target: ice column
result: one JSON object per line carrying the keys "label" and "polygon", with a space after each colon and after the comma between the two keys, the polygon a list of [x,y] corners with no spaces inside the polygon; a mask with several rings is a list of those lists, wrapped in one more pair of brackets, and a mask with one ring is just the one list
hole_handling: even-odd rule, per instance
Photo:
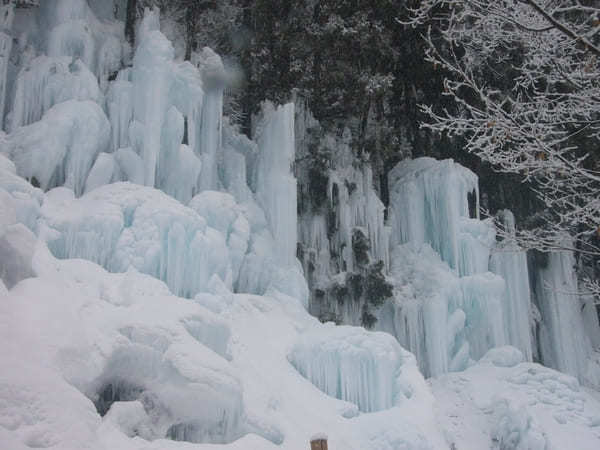
{"label": "ice column", "polygon": [[0,128],[3,128],[3,120],[5,108],[6,89],[7,77],[7,72],[10,54],[12,49],[12,37],[10,32],[14,15],[14,4],[9,4],[0,7]]}
{"label": "ice column", "polygon": [[144,163],[144,184],[154,187],[161,144],[161,130],[168,103],[170,72],[171,64],[174,57],[174,50],[170,42],[158,29],[158,10],[147,10],[140,28],[140,42],[134,58],[132,75],[134,104],[134,120],[143,125],[137,131],[143,135],[136,138],[144,144],[141,154]]}
{"label": "ice column", "polygon": [[218,153],[221,148],[222,130],[223,92],[225,84],[225,70],[221,58],[206,46],[198,56],[196,64],[201,70],[205,95],[201,116],[200,143],[200,153],[202,157],[202,171],[200,176],[199,185],[199,190],[218,190],[219,182],[217,173],[218,161]]}
{"label": "ice column", "polygon": [[[542,362],[546,365],[575,376],[582,380],[587,370],[587,359],[591,352],[591,342],[586,334],[582,314],[582,303],[578,290],[578,286],[574,269],[575,259],[571,251],[560,251],[547,254],[547,261],[538,262],[533,275],[535,298],[542,318],[538,338]],[[563,247],[569,247],[568,243]]]}
{"label": "ice column", "polygon": [[[506,288],[503,303],[503,315],[505,319],[508,343],[520,349],[527,361],[532,361],[532,352],[530,326],[530,290],[529,277],[526,254],[513,240],[509,238],[499,243],[492,253],[490,260],[490,270],[504,279],[506,283]],[[505,210],[500,213],[508,233],[514,234],[515,227],[513,214],[509,210]]]}
{"label": "ice column", "polygon": [[276,108],[271,103],[266,103],[263,107],[262,121],[255,137],[260,153],[255,175],[255,182],[257,198],[263,208],[275,240],[278,262],[290,266],[294,263],[296,256],[297,230],[297,193],[296,180],[291,172],[291,167],[295,156],[294,137],[294,104],[290,103]]}

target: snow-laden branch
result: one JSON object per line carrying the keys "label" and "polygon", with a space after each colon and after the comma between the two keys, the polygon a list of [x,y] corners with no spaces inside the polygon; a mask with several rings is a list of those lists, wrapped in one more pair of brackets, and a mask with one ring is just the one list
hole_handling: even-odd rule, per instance
{"label": "snow-laden branch", "polygon": [[589,259],[600,259],[600,249],[590,244],[600,233],[600,4],[565,0],[422,0],[403,23],[412,26],[429,26],[424,38],[428,44],[427,59],[448,74],[444,84],[444,94],[453,100],[454,109],[437,109],[422,104],[422,110],[430,119],[421,125],[429,130],[466,138],[466,150],[475,154],[501,172],[520,174],[524,182],[529,182],[542,205],[546,206],[545,219],[539,225],[517,233],[516,238],[522,246],[546,251],[561,250],[561,237],[568,233],[574,244],[572,250]]}

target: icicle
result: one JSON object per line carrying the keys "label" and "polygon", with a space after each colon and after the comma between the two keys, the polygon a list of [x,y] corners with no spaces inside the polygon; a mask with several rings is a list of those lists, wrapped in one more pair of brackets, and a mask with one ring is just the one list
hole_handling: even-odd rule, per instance
{"label": "icicle", "polygon": [[294,105],[290,103],[276,108],[268,102],[263,108],[263,116],[260,134],[256,138],[260,152],[256,174],[257,198],[264,210],[277,246],[277,253],[278,261],[286,266],[291,266],[295,263],[296,257],[297,227],[297,202],[296,181],[291,172],[291,166],[294,160]]}
{"label": "icicle", "polygon": [[14,3],[9,3],[8,5],[0,6],[0,129],[4,129],[4,119],[7,82],[7,74],[13,39],[11,33],[12,24],[14,17]]}

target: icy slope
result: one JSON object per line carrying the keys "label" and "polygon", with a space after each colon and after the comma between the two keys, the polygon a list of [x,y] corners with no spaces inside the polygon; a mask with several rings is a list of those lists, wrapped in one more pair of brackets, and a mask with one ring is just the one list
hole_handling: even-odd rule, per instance
{"label": "icy slope", "polygon": [[[387,336],[348,327],[344,330],[321,323],[309,316],[297,300],[280,294],[262,297],[242,294],[203,294],[194,301],[173,297],[164,283],[133,270],[120,274],[110,274],[91,262],[80,260],[56,260],[40,241],[32,263],[38,277],[23,281],[2,297],[0,304],[0,327],[2,360],[0,418],[1,439],[12,448],[39,446],[67,449],[84,448],[138,449],[187,447],[171,440],[233,444],[222,448],[266,449],[305,448],[312,433],[327,430],[332,448],[366,449],[427,448],[446,448],[441,435],[436,431],[432,406],[434,401],[412,358]],[[385,409],[374,414],[360,414],[357,405],[328,396],[310,383],[287,360],[301,357],[292,349],[312,344],[315,333],[330,342],[330,347],[343,354],[347,345],[344,340],[329,340],[343,330],[346,338],[378,351],[340,360],[322,368],[334,377],[342,364],[350,383],[365,358],[374,363],[370,376],[391,382],[397,395],[390,397],[373,383],[373,391],[360,391],[368,403],[385,394]],[[218,315],[205,307],[219,304]],[[309,362],[315,355],[307,353],[302,357]],[[395,367],[392,373],[383,368],[391,364]]]}

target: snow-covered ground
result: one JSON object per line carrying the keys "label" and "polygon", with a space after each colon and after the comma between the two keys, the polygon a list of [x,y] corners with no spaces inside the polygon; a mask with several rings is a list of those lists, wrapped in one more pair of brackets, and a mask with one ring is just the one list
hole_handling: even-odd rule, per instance
{"label": "snow-covered ground", "polygon": [[[114,449],[215,448],[250,449],[307,448],[310,437],[319,431],[328,434],[330,448],[387,450],[406,449],[566,449],[597,449],[600,442],[600,401],[574,378],[536,364],[522,362],[522,354],[512,346],[491,350],[479,363],[469,369],[424,381],[411,354],[401,349],[391,336],[358,328],[323,324],[309,316],[298,300],[276,292],[261,296],[225,292],[200,294],[193,300],[174,297],[163,282],[132,269],[124,273],[109,273],[96,264],[80,259],[56,260],[39,241],[31,264],[37,277],[23,280],[2,296],[0,304],[0,332],[2,367],[0,374],[0,439],[3,448]],[[173,439],[226,445],[193,445]]]}
{"label": "snow-covered ground", "polygon": [[597,449],[600,441],[600,405],[597,392],[581,387],[574,378],[536,364],[517,362],[523,359],[521,353],[513,347],[501,347],[490,351],[478,364],[461,373],[451,373],[430,381],[436,401],[436,413],[447,439],[458,449],[571,449]]}

